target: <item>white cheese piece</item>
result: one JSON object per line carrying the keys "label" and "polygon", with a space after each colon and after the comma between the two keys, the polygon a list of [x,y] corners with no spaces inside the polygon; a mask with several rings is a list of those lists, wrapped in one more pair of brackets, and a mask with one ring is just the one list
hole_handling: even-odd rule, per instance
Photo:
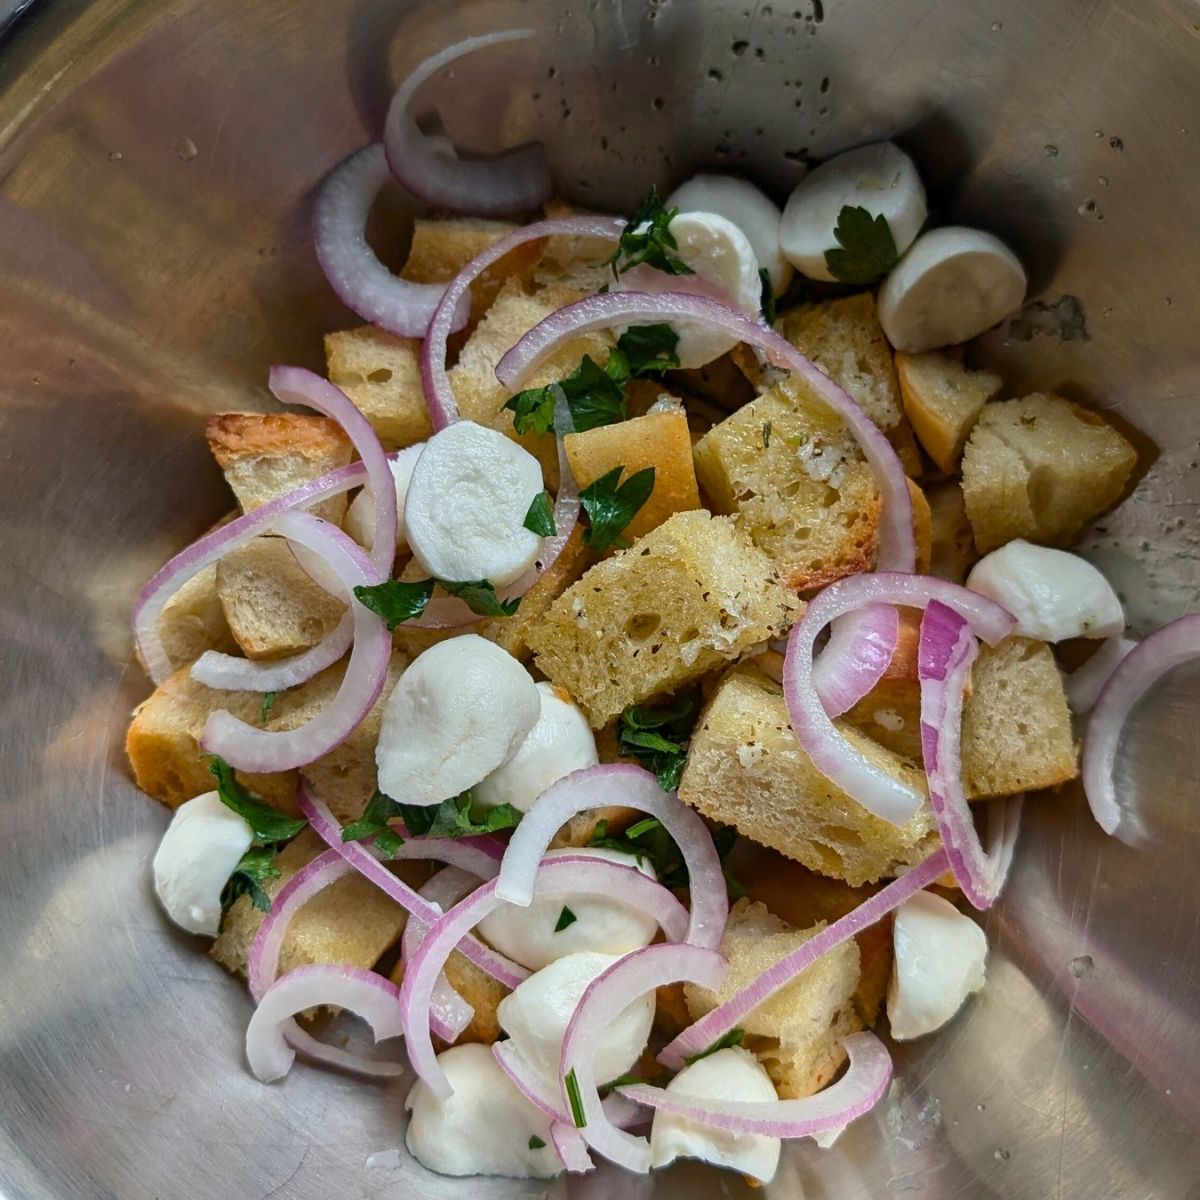
{"label": "white cheese piece", "polygon": [[[426,444],[422,442],[405,448],[389,458],[389,465],[395,484],[398,517],[397,526],[397,552],[408,549],[404,510],[408,489],[414,467]],[[363,489],[350,504],[343,522],[343,530],[360,545],[369,551],[373,543],[375,514],[375,506],[373,496]]]}

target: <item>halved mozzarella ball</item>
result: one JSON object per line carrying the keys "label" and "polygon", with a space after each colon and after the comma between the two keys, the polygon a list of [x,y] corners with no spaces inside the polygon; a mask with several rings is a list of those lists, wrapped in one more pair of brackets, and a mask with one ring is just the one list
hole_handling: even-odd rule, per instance
{"label": "halved mozzarella ball", "polygon": [[[426,444],[422,442],[405,448],[389,458],[389,466],[394,479],[398,518],[397,525],[397,550],[402,551],[408,548],[404,511],[408,488],[415,465]],[[363,489],[348,506],[342,529],[360,545],[369,551],[372,547],[374,535],[375,507],[373,495]]]}
{"label": "halved mozzarella ball", "polygon": [[245,819],[224,804],[215,790],[186,801],[176,809],[153,860],[152,869],[155,892],[166,913],[175,924],[192,933],[215,937],[219,931],[222,892],[238,863],[253,842],[253,831]]}
{"label": "halved mozzarella ball", "polygon": [[691,178],[674,191],[665,203],[668,209],[678,208],[682,213],[705,212],[718,214],[735,224],[745,235],[752,248],[759,268],[767,271],[774,295],[779,296],[785,291],[793,275],[792,265],[783,257],[779,241],[781,211],[761,190],[748,181],[737,177],[702,173]]}
{"label": "halved mozzarella ball", "polygon": [[535,457],[501,432],[461,419],[429,438],[413,469],[403,512],[409,545],[419,564],[434,578],[457,582],[487,580],[497,587],[514,581],[534,563],[543,540],[523,525],[533,499],[544,489],[540,465]]}
{"label": "halved mozzarella ball", "polygon": [[419,655],[403,674],[386,702],[376,753],[379,788],[394,800],[417,805],[431,805],[458,795],[479,782],[513,754],[536,722],[541,707],[538,689],[522,664],[497,645],[473,633],[437,643]]}
{"label": "halved mozzarella ball", "polygon": [[[657,934],[657,922],[614,896],[536,896],[528,906],[504,905],[483,918],[478,931],[494,948],[529,969],[538,971],[560,958],[584,951],[618,956],[650,944]],[[550,858],[571,855],[600,858],[636,868],[652,878],[656,875],[647,861],[611,849],[570,847],[547,852]],[[564,921],[563,908],[567,908],[574,920]]]}
{"label": "halved mozzarella ball", "polygon": [[1074,554],[1017,539],[983,557],[968,574],[967,588],[996,601],[1017,619],[1015,634],[1051,643],[1079,637],[1104,639],[1124,630],[1125,620],[1122,606],[1111,585],[1095,566]]}
{"label": "halved mozzarella ball", "polygon": [[[705,1125],[660,1110],[655,1112],[650,1136],[652,1164],[655,1168],[667,1166],[678,1158],[692,1158],[735,1171],[764,1183],[770,1182],[777,1170],[781,1147],[780,1139],[761,1135],[737,1133]],[[759,1101],[770,1101],[779,1098],[767,1072],[753,1054],[739,1047],[732,1047],[715,1052],[684,1068],[666,1087],[670,1093],[702,1099]]]}
{"label": "halved mozzarella ball", "polygon": [[951,1019],[969,995],[983,988],[988,945],[983,930],[942,896],[921,890],[897,909],[893,931],[895,958],[886,1004],[893,1038],[912,1039],[934,1031]]}
{"label": "halved mozzarella ball", "polygon": [[916,238],[927,216],[924,188],[913,161],[893,143],[885,142],[852,149],[831,159],[811,171],[796,187],[785,206],[780,227],[780,243],[783,255],[805,276],[819,280],[834,280],[825,262],[825,252],[839,247],[834,231],[843,207],[862,207],[874,216],[883,216],[889,225],[898,255],[904,253]]}
{"label": "halved mozzarella ball", "polygon": [[1021,308],[1028,282],[1021,263],[1003,242],[989,233],[964,227],[952,226],[931,230],[917,239],[881,286],[878,299],[879,321],[894,348],[907,353],[919,353],[961,343],[981,334]]}

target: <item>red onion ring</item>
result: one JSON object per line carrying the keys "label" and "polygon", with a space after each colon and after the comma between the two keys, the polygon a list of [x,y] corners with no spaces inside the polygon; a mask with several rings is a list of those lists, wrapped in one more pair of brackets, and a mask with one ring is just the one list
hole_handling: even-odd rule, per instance
{"label": "red onion ring", "polygon": [[672,794],[664,791],[651,773],[633,764],[616,763],[583,768],[555,782],[534,802],[514,831],[506,850],[495,890],[498,898],[525,908],[531,902],[543,856],[560,828],[576,814],[595,807],[626,806],[656,817],[677,844],[689,873],[691,910],[685,941],[703,948],[716,949],[722,938],[728,913],[728,897],[721,864],[710,833],[697,813]]}
{"label": "red onion ring", "polygon": [[1071,711],[1075,716],[1084,716],[1091,712],[1104,686],[1118,665],[1139,644],[1121,635],[1116,635],[1105,640],[1086,662],[1064,678],[1064,686]]}
{"label": "red onion ring", "polygon": [[384,144],[388,164],[397,181],[414,196],[433,206],[478,216],[508,216],[537,208],[553,194],[553,183],[541,143],[529,143],[508,150],[489,160],[461,160],[443,138],[428,138],[420,132],[410,106],[418,89],[445,66],[485,48],[536,36],[532,28],[499,31],[460,41],[425,59],[404,80],[391,100],[384,131]]}
{"label": "red onion ring", "polygon": [[[372,144],[350,155],[329,174],[321,186],[314,203],[312,225],[316,257],[331,287],[344,304],[364,320],[400,336],[422,338],[444,289],[441,284],[418,284],[396,277],[383,266],[365,239],[365,228],[376,196],[391,174],[383,145]],[[464,326],[470,314],[465,303],[454,310],[455,329]]]}
{"label": "red onion ring", "polygon": [[793,980],[825,953],[877,922],[922,888],[933,882],[949,868],[949,859],[945,849],[939,849],[917,866],[890,883],[851,912],[826,927],[788,954],[725,1002],[688,1027],[663,1049],[657,1059],[671,1069],[682,1069],[686,1059],[701,1052],[738,1025],[753,1010]]}
{"label": "red onion ring", "polygon": [[1101,689],[1087,726],[1081,765],[1083,787],[1093,814],[1100,827],[1109,835],[1130,836],[1136,832],[1134,816],[1122,806],[1117,796],[1114,775],[1117,751],[1123,727],[1135,705],[1160,678],[1170,670],[1200,656],[1200,614],[1190,614],[1179,618],[1149,635],[1120,662]]}
{"label": "red onion ring", "polygon": [[832,623],[829,641],[813,663],[813,683],[827,716],[831,719],[844,714],[875,687],[885,674],[894,654],[899,637],[900,618],[895,606],[876,604],[848,613]]}
{"label": "red onion ring", "polygon": [[608,1119],[596,1088],[604,1081],[595,1079],[595,1054],[615,1015],[636,999],[659,987],[682,981],[691,982],[710,989],[718,987],[729,964],[717,951],[692,945],[655,944],[627,954],[600,973],[585,990],[569,1022],[563,1040],[559,1071],[563,1105],[570,1105],[565,1079],[573,1074],[584,1122],[575,1122],[588,1146],[618,1165],[642,1174],[649,1172],[651,1161],[649,1141],[617,1129]]}
{"label": "red onion ring", "polygon": [[594,1165],[587,1150],[586,1142],[572,1125],[559,1121],[553,1121],[550,1126],[550,1135],[553,1146],[568,1173],[585,1173],[594,1169]]}
{"label": "red onion ring", "polygon": [[[429,932],[406,969],[401,994],[410,1064],[439,1101],[453,1093],[450,1083],[437,1061],[430,1036],[428,1014],[436,981],[452,951],[483,918],[507,902],[497,891],[498,879],[488,881],[431,924]],[[585,855],[565,855],[543,861],[535,873],[534,893],[540,895],[574,894],[611,896],[618,895],[656,920],[669,938],[678,939],[685,932],[685,911],[671,893],[633,867]]]}
{"label": "red onion ring", "polygon": [[[353,647],[337,692],[315,717],[296,729],[276,732],[250,726],[226,710],[212,711],[205,724],[200,743],[207,751],[219,755],[237,769],[255,772],[276,772],[303,766],[330,752],[348,738],[372,708],[385,685],[391,652],[391,638],[384,622],[362,604],[353,606],[354,634]],[[341,578],[346,589],[378,582],[375,570],[354,541],[331,524],[306,513],[288,513],[274,521],[276,531],[320,555]]]}
{"label": "red onion ring", "polygon": [[993,601],[936,577],[880,572],[852,576],[829,585],[814,598],[801,620],[792,627],[784,664],[784,688],[791,722],[798,741],[824,775],[873,814],[896,825],[904,824],[923,803],[922,793],[891,776],[850,746],[824,711],[814,684],[813,652],[817,636],[833,619],[869,605],[881,603],[921,608],[936,599],[963,615],[981,638],[993,645],[1013,630],[1015,619]]}
{"label": "red onion ring", "polygon": [[752,1101],[701,1099],[645,1084],[626,1085],[617,1090],[640,1104],[718,1129],[777,1138],[813,1137],[840,1130],[872,1109],[884,1095],[892,1075],[892,1061],[884,1044],[871,1032],[860,1032],[843,1039],[850,1063],[846,1072],[836,1083],[808,1097],[788,1100]]}
{"label": "red onion ring", "polygon": [[[330,1065],[361,1069],[364,1060],[302,1034],[301,1045],[289,1046],[285,1032],[296,1014],[315,1006],[332,1005],[350,1010],[368,1022],[377,1041],[401,1035],[403,1031],[399,1016],[398,992],[393,983],[372,972],[348,966],[312,965],[298,967],[270,985],[251,1018],[246,1031],[246,1054],[251,1070],[261,1082],[273,1082],[290,1072],[297,1049]],[[374,1062],[373,1073],[383,1076],[403,1075],[404,1065],[399,1062]]]}

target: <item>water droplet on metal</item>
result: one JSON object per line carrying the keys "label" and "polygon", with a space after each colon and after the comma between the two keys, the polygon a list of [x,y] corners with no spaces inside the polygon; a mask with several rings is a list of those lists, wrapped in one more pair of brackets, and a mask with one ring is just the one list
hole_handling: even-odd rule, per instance
{"label": "water droplet on metal", "polygon": [[1056,157],[1059,155],[1059,151],[1058,147],[1052,144],[1046,144],[1043,148],[1043,154],[1047,157]]}
{"label": "water droplet on metal", "polygon": [[1010,1160],[1011,1156],[1010,1152],[1007,1149],[1001,1148],[994,1151],[994,1159],[997,1161],[1006,1162]]}
{"label": "water droplet on metal", "polygon": [[1084,954],[1073,958],[1067,966],[1072,976],[1078,979],[1083,978],[1091,974],[1094,970],[1095,965],[1092,956]]}
{"label": "water droplet on metal", "polygon": [[175,151],[178,158],[182,161],[188,161],[196,157],[198,153],[198,148],[192,139],[186,137],[179,140],[176,144]]}
{"label": "water droplet on metal", "polygon": [[999,32],[1003,30],[1003,23],[998,20],[992,22],[991,27],[992,32]]}

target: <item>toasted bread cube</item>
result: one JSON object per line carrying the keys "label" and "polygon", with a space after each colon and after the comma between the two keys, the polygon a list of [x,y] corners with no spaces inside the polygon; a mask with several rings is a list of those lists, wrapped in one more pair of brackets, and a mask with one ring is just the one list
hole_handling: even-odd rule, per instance
{"label": "toasted bread cube", "polygon": [[[351,461],[352,444],[336,423],[322,416],[287,413],[251,413],[229,412],[212,415],[206,423],[206,436],[212,452],[244,512],[248,512]],[[338,525],[344,517],[347,501],[345,494],[323,500],[310,511]]]}
{"label": "toasted bread cube", "polygon": [[932,554],[932,512],[924,491],[910,478],[907,481],[913,513],[913,526],[916,551],[916,572],[921,573],[929,573]]}
{"label": "toasted bread cube", "polygon": [[673,691],[754,644],[776,635],[790,622],[794,602],[778,581],[768,559],[728,517],[713,517],[701,509],[679,513],[620,553],[595,565],[555,601],[529,639],[538,669],[573,697],[598,729],[630,705],[644,702],[656,694]]}
{"label": "toasted bread cube", "polygon": [[390,450],[400,449],[427,439],[433,431],[425,400],[420,371],[420,341],[397,336],[368,324],[354,329],[325,334],[325,350],[328,378],[344,392],[367,419],[385,447]]}
{"label": "toasted bread cube", "polygon": [[654,488],[646,502],[626,528],[624,539],[632,540],[659,526],[673,513],[700,508],[687,414],[679,407],[567,435],[564,440],[568,460],[577,485],[582,490],[615,467],[623,466],[622,482],[636,471],[649,467],[655,470]]}
{"label": "toasted bread cube", "polygon": [[931,516],[931,556],[928,570],[931,574],[961,585],[978,557],[975,548],[973,531],[967,515],[962,489],[958,481],[947,481],[930,486],[925,493]]}
{"label": "toasted bread cube", "polygon": [[[555,235],[546,240],[541,259],[534,272],[534,279],[539,284],[552,287],[565,284],[585,294],[597,292],[604,284],[613,282],[608,261],[616,249],[616,240],[605,238]],[[556,198],[547,202],[544,212],[549,220],[584,214],[584,210],[575,208],[561,199]]]}
{"label": "toasted bread cube", "polygon": [[[314,964],[346,965],[370,970],[402,934],[408,913],[366,878],[353,871],[322,890],[296,912],[288,926],[280,952],[279,971],[281,975],[297,967]],[[232,973],[244,976],[255,936],[266,914],[255,908],[248,896],[241,896],[231,907],[211,951],[213,958]],[[300,868],[319,855],[327,847],[311,830],[305,830],[280,851],[274,862],[280,873],[277,878],[264,881],[263,889],[272,899]],[[397,872],[409,885],[418,886],[429,876],[428,863],[406,862],[398,864]]]}
{"label": "toasted bread cube", "polygon": [[921,445],[941,470],[948,473],[957,472],[967,438],[985,404],[995,399],[1003,388],[1003,379],[992,371],[969,371],[963,363],[961,354],[931,352],[913,355],[897,353],[895,363],[904,410]]}
{"label": "toasted bread cube", "polygon": [[964,498],[981,555],[1018,537],[1050,545],[1068,545],[1088,521],[1118,501],[1138,457],[1132,445],[1100,415],[1048,394],[1034,394],[1021,399],[987,404],[969,438],[962,464]]}
{"label": "toasted bread cube", "polygon": [[217,589],[217,567],[215,563],[205,567],[179,588],[166,603],[157,621],[157,631],[172,669],[177,669],[192,662],[205,651],[211,649],[229,653],[236,652],[237,644],[230,629]]}
{"label": "toasted bread cube", "polygon": [[270,659],[294,654],[316,645],[332,632],[345,612],[345,604],[315,583],[296,559],[286,539],[265,536],[254,539],[224,556],[217,564],[216,590],[233,636],[247,658]]}
{"label": "toasted bread cube", "polygon": [[773,388],[714,427],[693,448],[699,484],[718,513],[737,513],[754,543],[771,557],[787,587],[797,589],[818,588],[841,577],[870,569],[875,552],[882,505],[873,474],[841,418],[797,383]]}
{"label": "toasted bread cube", "polygon": [[[857,886],[921,862],[936,845],[932,812],[925,803],[902,828],[876,817],[830,782],[814,765],[793,734],[782,690],[775,682],[746,667],[727,674],[696,726],[679,790],[680,797],[711,820],[734,825],[743,835],[775,849],[812,869]],[[891,775],[924,792],[922,772],[883,746],[875,744],[843,721],[837,726],[850,743]]]}
{"label": "toasted bread cube", "polygon": [[[790,983],[752,1011],[740,1023],[746,1048],[757,1054],[775,1084],[781,1100],[812,1095],[830,1081],[846,1059],[841,1040],[862,1027],[852,999],[859,979],[859,952],[853,938],[821,956]],[[690,1017],[695,1021],[723,1003],[825,927],[824,921],[799,931],[767,910],[765,906],[742,898],[732,908],[719,952],[730,961],[728,971],[716,993],[689,983],[684,990]]]}

